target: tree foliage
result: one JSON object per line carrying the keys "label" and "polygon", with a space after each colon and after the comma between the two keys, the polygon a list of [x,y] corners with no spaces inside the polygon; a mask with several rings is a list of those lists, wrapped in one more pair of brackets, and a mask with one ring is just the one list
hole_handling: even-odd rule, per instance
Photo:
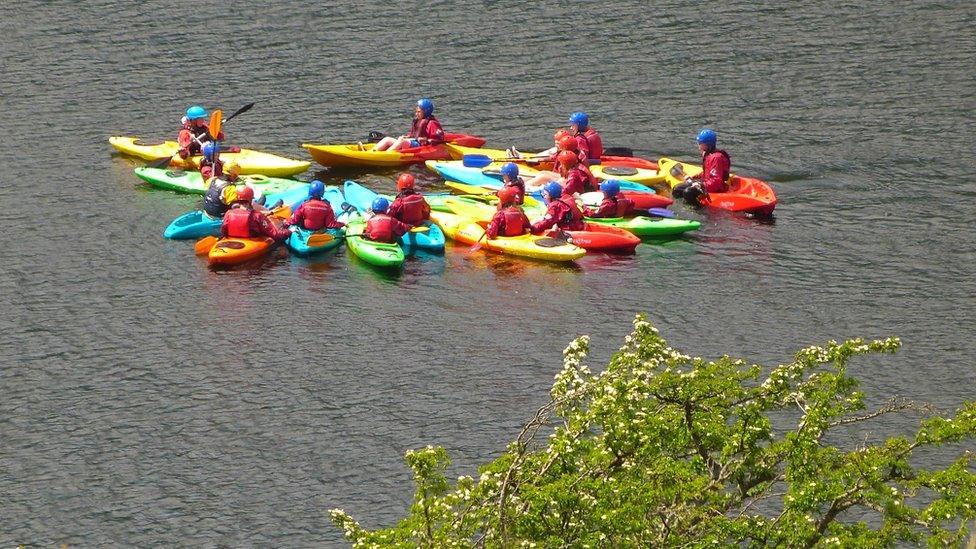
{"label": "tree foliage", "polygon": [[453,485],[445,476],[450,459],[442,448],[429,447],[405,454],[418,488],[409,515],[393,528],[368,531],[342,510],[332,509],[331,516],[355,547],[562,547],[884,546],[907,542],[936,546],[964,544],[976,512],[976,475],[973,451],[962,451],[950,466],[930,471],[912,462],[913,453],[922,448],[950,444],[971,447],[976,433],[976,403],[970,401],[949,416],[932,415],[920,421],[916,434],[869,443],[866,439],[843,448],[829,444],[824,437],[894,413],[933,413],[909,401],[895,400],[868,412],[857,380],[848,373],[848,362],[860,355],[895,352],[901,344],[897,337],[868,342],[858,339],[800,350],[791,363],[768,369],[726,356],[714,361],[693,358],[671,348],[643,316],[637,316],[633,331],[602,373],[593,374],[584,362],[590,342],[583,336],[564,350],[564,368],[556,375],[549,402],[542,406],[498,459],[481,468],[479,479],[462,476]]}

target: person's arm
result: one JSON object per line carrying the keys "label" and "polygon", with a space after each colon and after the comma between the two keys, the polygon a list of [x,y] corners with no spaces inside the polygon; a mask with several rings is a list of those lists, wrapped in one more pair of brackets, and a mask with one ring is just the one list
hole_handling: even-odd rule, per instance
{"label": "person's arm", "polygon": [[335,229],[344,227],[346,225],[343,223],[338,221],[334,212],[331,207],[326,202],[327,208],[327,221],[325,225],[326,228]]}
{"label": "person's arm", "polygon": [[302,223],[304,219],[305,204],[303,203],[295,210],[287,221],[287,225],[303,226]]}
{"label": "person's arm", "polygon": [[393,229],[396,236],[398,238],[409,232],[412,228],[411,226],[398,220],[394,218],[393,220]]}
{"label": "person's arm", "polygon": [[545,216],[542,219],[531,226],[531,232],[534,234],[539,234],[554,226],[557,222],[558,217],[552,206],[547,211]]}
{"label": "person's arm", "polygon": [[496,238],[501,230],[504,228],[504,214],[499,210],[493,217],[486,230],[486,238],[490,240]]}

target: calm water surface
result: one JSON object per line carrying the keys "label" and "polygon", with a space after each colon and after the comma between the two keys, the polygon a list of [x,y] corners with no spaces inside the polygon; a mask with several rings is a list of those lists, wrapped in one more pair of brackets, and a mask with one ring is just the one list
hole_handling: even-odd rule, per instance
{"label": "calm water surface", "polygon": [[[396,6],[342,1],[320,6],[276,1],[224,4],[90,1],[17,3],[0,20],[0,113],[4,260],[1,267],[0,544],[339,546],[342,537],[327,519],[327,509],[340,506],[371,527],[389,525],[404,513],[413,490],[401,454],[426,443],[446,446],[464,475],[495,456],[546,396],[564,346],[578,334],[593,336],[595,368],[621,343],[635,312],[645,311],[674,345],[706,358],[728,353],[771,366],[787,360],[797,348],[832,338],[902,336],[906,348],[897,356],[856,362],[873,404],[899,394],[950,409],[973,397],[976,284],[972,221],[976,213],[974,9],[970,2],[895,2],[869,5],[812,2],[781,8],[736,1],[719,5],[629,2],[543,5],[506,2]],[[173,217],[198,205],[197,198],[147,188],[133,176],[134,161],[112,155],[108,135],[172,136],[185,106],[197,103],[230,111],[255,100],[255,109],[226,125],[233,143],[305,158],[297,143],[357,141],[371,129],[404,131],[416,97],[431,96],[446,127],[485,135],[492,146],[542,147],[573,110],[585,109],[609,146],[631,146],[644,155],[695,158],[694,134],[703,126],[715,126],[737,172],[767,178],[781,197],[774,224],[675,206],[680,214],[703,221],[702,230],[688,238],[641,247],[634,257],[587,256],[572,269],[493,256],[466,257],[461,247],[410,261],[400,276],[380,275],[344,252],[307,261],[280,254],[243,271],[210,272],[186,242],[164,241],[160,232]],[[332,172],[305,173],[336,184],[351,176],[379,189],[392,189],[394,173]],[[441,180],[414,168],[425,190],[443,190]],[[880,426],[895,433],[913,427],[910,416]]]}

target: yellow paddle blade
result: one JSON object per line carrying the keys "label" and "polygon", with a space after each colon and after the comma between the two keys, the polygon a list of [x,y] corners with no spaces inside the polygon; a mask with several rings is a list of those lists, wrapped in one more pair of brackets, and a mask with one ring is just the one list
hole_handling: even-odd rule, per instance
{"label": "yellow paddle blade", "polygon": [[208,236],[199,240],[195,245],[195,254],[199,256],[207,255],[211,249],[216,243],[218,239],[214,236]]}
{"label": "yellow paddle blade", "polygon": [[278,206],[280,207],[271,210],[268,215],[285,219],[291,216],[292,212],[290,207],[286,206]]}
{"label": "yellow paddle blade", "polygon": [[210,118],[208,130],[211,135],[216,141],[220,132],[223,120],[222,116],[222,112],[219,108],[213,111],[213,112]]}
{"label": "yellow paddle blade", "polygon": [[335,238],[332,234],[324,233],[317,233],[310,236],[307,241],[307,245],[311,247],[315,247],[323,245],[335,240]]}
{"label": "yellow paddle blade", "polygon": [[430,228],[426,226],[416,226],[418,227],[413,227],[410,231],[410,232],[417,233],[424,233],[429,232]]}

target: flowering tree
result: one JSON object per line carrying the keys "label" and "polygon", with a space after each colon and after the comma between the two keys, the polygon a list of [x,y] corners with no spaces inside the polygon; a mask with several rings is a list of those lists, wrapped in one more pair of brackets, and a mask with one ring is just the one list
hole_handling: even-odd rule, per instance
{"label": "flowering tree", "polygon": [[825,443],[826,436],[893,413],[933,413],[909,401],[893,400],[878,409],[867,411],[856,379],[848,375],[848,362],[857,355],[894,352],[901,344],[897,338],[866,342],[859,339],[800,350],[791,363],[774,368],[763,378],[763,368],[724,356],[714,362],[690,357],[672,349],[642,315],[636,318],[632,332],[603,372],[594,375],[584,363],[589,339],[581,336],[564,350],[564,368],[555,378],[550,401],[540,408],[500,458],[483,467],[479,479],[462,476],[453,485],[444,477],[449,461],[444,449],[430,447],[405,454],[418,488],[409,515],[395,527],[368,532],[339,508],[330,514],[355,547],[657,547],[753,545],[795,547],[831,546],[891,546],[900,542],[957,545],[964,543],[976,513],[976,475],[973,451],[964,451],[946,468],[931,471],[911,463],[917,449],[954,443],[971,448],[976,434],[976,402],[967,403],[948,418],[933,414],[921,421],[916,434],[842,448]]}

